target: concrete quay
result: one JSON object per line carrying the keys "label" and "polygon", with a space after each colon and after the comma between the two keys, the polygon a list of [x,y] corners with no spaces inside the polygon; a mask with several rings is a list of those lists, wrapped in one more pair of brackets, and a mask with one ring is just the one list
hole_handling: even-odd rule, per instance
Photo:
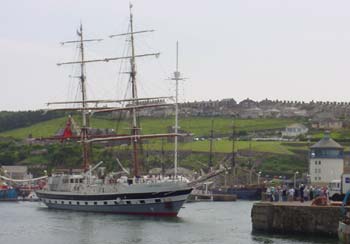
{"label": "concrete quay", "polygon": [[253,231],[260,232],[282,234],[307,234],[327,236],[337,236],[338,222],[341,214],[339,206],[312,206],[310,202],[258,202],[253,205],[251,213],[252,225]]}

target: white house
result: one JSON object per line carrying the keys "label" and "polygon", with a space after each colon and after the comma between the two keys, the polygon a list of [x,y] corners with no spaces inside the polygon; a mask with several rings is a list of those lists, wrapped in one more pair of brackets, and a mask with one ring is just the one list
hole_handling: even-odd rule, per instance
{"label": "white house", "polygon": [[251,107],[253,108],[249,108],[242,110],[239,114],[240,118],[251,119],[253,119],[263,117],[263,110],[257,107]]}
{"label": "white house", "polygon": [[327,184],[333,180],[341,179],[341,176],[344,170],[344,162],[343,147],[329,137],[329,134],[325,134],[324,138],[312,146],[310,147],[309,168],[309,172],[311,184],[315,185],[320,184]]}
{"label": "white house", "polygon": [[286,127],[284,131],[282,131],[282,136],[285,137],[296,137],[300,135],[306,134],[308,132],[308,128],[305,125],[296,123],[291,125],[290,125]]}

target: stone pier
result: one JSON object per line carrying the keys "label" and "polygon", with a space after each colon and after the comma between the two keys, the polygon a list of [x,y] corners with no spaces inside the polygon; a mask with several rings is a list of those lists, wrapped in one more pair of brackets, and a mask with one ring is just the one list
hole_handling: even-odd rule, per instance
{"label": "stone pier", "polygon": [[253,231],[259,231],[268,233],[289,234],[310,234],[328,236],[336,236],[337,234],[338,222],[341,214],[339,206],[311,206],[311,202],[302,203],[298,202],[279,202],[275,203],[265,202],[259,202],[254,204],[251,213]]}

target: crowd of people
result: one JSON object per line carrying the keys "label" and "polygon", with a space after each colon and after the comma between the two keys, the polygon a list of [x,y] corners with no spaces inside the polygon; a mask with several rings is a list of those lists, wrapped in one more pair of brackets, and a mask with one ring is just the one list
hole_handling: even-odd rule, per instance
{"label": "crowd of people", "polygon": [[317,197],[322,196],[324,196],[328,198],[329,193],[327,187],[313,186],[306,186],[302,184],[298,187],[288,187],[287,185],[277,186],[270,186],[266,188],[265,197],[266,195],[266,200],[273,202],[284,201],[300,201],[302,202],[307,201],[311,201]]}

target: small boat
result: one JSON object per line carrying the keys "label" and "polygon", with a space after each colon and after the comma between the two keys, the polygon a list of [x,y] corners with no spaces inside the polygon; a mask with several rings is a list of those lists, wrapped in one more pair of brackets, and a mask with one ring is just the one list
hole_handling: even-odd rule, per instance
{"label": "small boat", "polygon": [[32,202],[39,201],[39,199],[36,193],[34,192],[36,191],[31,191],[24,199],[24,201],[30,201]]}
{"label": "small boat", "polygon": [[237,200],[237,196],[233,194],[227,194],[215,193],[211,191],[208,191],[208,186],[212,184],[214,182],[206,182],[202,185],[204,185],[204,189],[202,190],[195,190],[191,193],[189,197],[188,202],[210,201],[235,201]]}
{"label": "small boat", "polygon": [[3,183],[3,184],[0,185],[0,201],[18,201],[18,194],[16,190],[16,189],[10,187]]}

